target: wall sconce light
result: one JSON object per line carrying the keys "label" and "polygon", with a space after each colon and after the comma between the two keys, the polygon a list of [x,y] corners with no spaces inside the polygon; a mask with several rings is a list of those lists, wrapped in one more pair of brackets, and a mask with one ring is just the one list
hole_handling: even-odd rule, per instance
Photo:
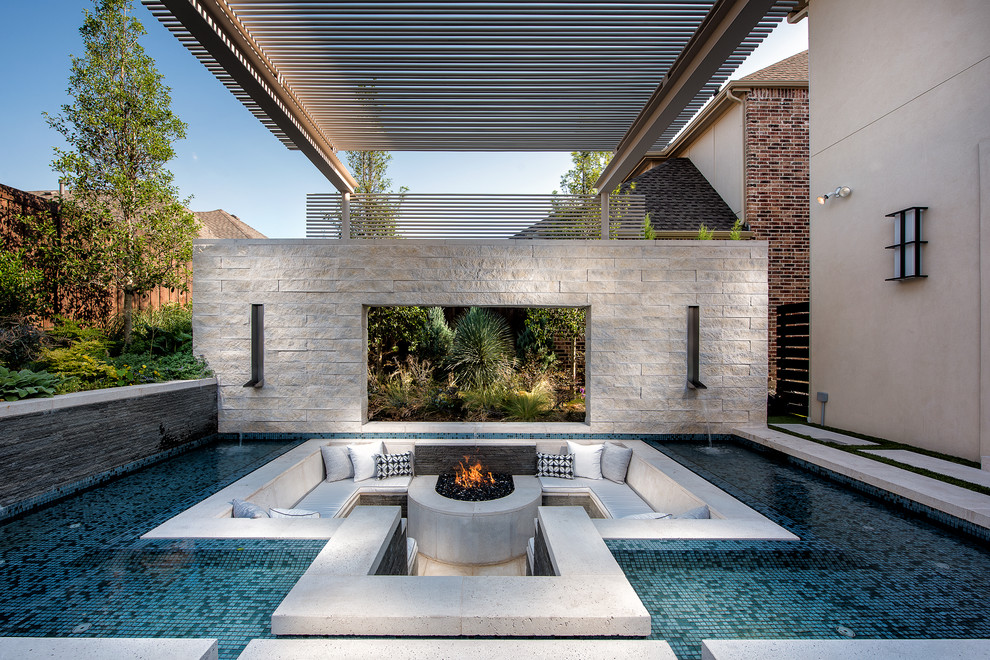
{"label": "wall sconce light", "polygon": [[845,198],[851,194],[851,188],[847,186],[839,186],[832,192],[821,195],[817,197],[817,201],[820,205],[824,205],[829,198],[836,197]]}

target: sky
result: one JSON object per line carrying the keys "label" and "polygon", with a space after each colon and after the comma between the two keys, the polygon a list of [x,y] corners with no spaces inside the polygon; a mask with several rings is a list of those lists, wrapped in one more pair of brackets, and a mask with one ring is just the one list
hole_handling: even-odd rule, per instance
{"label": "sky", "polygon": [[[183,197],[192,197],[189,207],[197,212],[225,208],[270,238],[305,237],[305,194],[335,190],[301,152],[288,150],[221,85],[138,1],[134,13],[149,32],[141,42],[171,89],[173,111],[188,124],[186,139],[176,144],[177,156],[169,165]],[[48,190],[58,188],[57,175],[51,168],[54,146],[65,146],[60,134],[48,126],[42,112],[54,115],[69,101],[66,91],[72,56],[84,52],[79,32],[84,10],[94,6],[87,0],[0,0],[0,167],[0,183],[23,190]],[[520,193],[549,194],[559,187],[560,176],[571,166],[569,153],[489,153],[395,152],[388,172],[395,186],[405,185],[414,193]],[[807,48],[807,19],[794,26],[783,22],[732,77],[739,78]]]}

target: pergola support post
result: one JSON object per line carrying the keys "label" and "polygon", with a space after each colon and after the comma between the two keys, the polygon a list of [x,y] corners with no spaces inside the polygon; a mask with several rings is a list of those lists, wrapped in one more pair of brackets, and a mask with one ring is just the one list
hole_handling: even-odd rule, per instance
{"label": "pergola support post", "polygon": [[601,227],[600,236],[601,240],[610,240],[609,204],[609,193],[604,191],[601,195]]}

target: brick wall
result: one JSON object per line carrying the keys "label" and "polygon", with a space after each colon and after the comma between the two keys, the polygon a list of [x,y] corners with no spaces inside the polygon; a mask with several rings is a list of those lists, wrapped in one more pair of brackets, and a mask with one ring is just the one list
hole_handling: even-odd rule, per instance
{"label": "brick wall", "polygon": [[768,332],[769,336],[768,367],[771,384],[775,381],[776,346],[776,325],[775,310],[778,305],[809,300],[809,116],[808,93],[807,89],[754,89],[748,93],[745,105],[745,215],[754,237],[768,241]]}
{"label": "brick wall", "polygon": [[[270,240],[199,240],[194,243],[195,298],[193,305],[194,353],[205,355],[221,384],[220,432],[343,432],[363,430],[367,397],[366,319],[368,305],[506,306],[581,306],[589,308],[586,338],[587,402],[590,432],[639,433],[724,433],[735,425],[765,422],[767,365],[766,244],[761,241],[356,241]],[[250,378],[250,304],[265,304],[265,382],[260,390],[241,386]],[[686,389],[686,318],[688,305],[701,306],[701,375],[707,391]]]}

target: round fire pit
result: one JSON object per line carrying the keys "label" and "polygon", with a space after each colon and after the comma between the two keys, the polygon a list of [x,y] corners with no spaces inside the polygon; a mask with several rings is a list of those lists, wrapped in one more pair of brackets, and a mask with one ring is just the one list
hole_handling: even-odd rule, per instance
{"label": "round fire pit", "polygon": [[488,473],[492,481],[473,487],[464,487],[459,481],[456,474],[443,474],[438,476],[436,487],[436,492],[445,497],[456,500],[477,502],[498,499],[510,494],[515,490],[512,475]]}
{"label": "round fire pit", "polygon": [[416,539],[420,553],[430,558],[444,563],[482,565],[503,563],[525,554],[528,540],[534,533],[534,522],[542,497],[542,489],[538,479],[532,476],[512,476],[508,478],[515,488],[508,494],[488,501],[466,501],[451,499],[437,492],[438,475],[414,477],[408,489],[408,535]]}

